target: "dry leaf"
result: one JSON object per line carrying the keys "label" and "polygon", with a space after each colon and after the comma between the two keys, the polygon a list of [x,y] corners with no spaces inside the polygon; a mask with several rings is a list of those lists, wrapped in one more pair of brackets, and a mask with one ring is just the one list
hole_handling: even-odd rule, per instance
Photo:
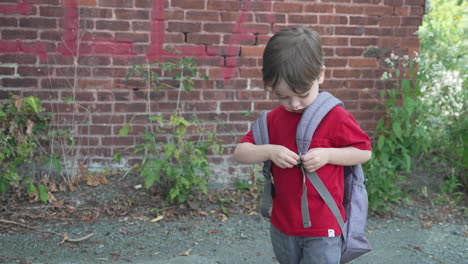
{"label": "dry leaf", "polygon": [[222,222],[226,222],[228,219],[228,218],[225,214],[219,213],[221,214],[218,214],[217,218],[221,220]]}
{"label": "dry leaf", "polygon": [[192,248],[191,248],[186,251],[178,255],[183,256],[189,256],[192,250]]}
{"label": "dry leaf", "polygon": [[432,221],[428,221],[430,222],[423,222],[421,223],[423,228],[431,228],[432,226]]}
{"label": "dry leaf", "polygon": [[24,98],[18,98],[15,102],[15,107],[19,110],[21,110],[21,108],[24,102]]}
{"label": "dry leaf", "polygon": [[49,191],[48,194],[48,201],[51,202],[57,201],[54,195]]}
{"label": "dry leaf", "polygon": [[35,125],[35,123],[29,119],[27,121],[26,128],[27,126],[26,133],[27,135],[31,136],[33,132],[33,129]]}
{"label": "dry leaf", "polygon": [[58,191],[57,186],[55,181],[49,181],[48,188],[50,192],[56,192]]}
{"label": "dry leaf", "polygon": [[96,186],[100,185],[100,182],[97,176],[88,176],[87,179],[86,185],[87,183],[87,185],[96,187]]}
{"label": "dry leaf", "polygon": [[161,215],[149,221],[152,223],[155,223],[162,220],[164,217],[165,216]]}
{"label": "dry leaf", "polygon": [[222,232],[221,230],[217,229],[213,229],[209,231],[208,230],[208,234],[216,234]]}
{"label": "dry leaf", "polygon": [[52,207],[55,209],[61,208],[63,206],[64,202],[64,200],[59,200],[52,204]]}

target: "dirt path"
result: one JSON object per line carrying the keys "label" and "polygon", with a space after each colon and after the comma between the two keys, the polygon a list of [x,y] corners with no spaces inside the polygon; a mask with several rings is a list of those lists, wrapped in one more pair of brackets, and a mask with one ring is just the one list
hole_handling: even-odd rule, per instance
{"label": "dirt path", "polygon": [[[67,242],[57,245],[63,238],[17,227],[2,230],[0,237],[0,263],[129,263],[184,264],[201,263],[205,264],[218,263],[228,264],[243,263],[276,263],[269,240],[269,223],[257,215],[235,215],[223,221],[213,216],[195,218],[190,220],[170,222],[162,221],[155,223],[125,217],[111,220],[101,220],[91,224],[77,222],[71,223],[42,223],[38,226],[41,230],[65,233],[72,237],[82,237],[90,233],[94,233],[93,237],[77,243]],[[370,218],[368,225],[368,237],[373,247],[373,251],[351,263],[387,264],[398,263],[413,264],[436,263],[465,263],[468,253],[468,230],[466,221],[455,223],[442,222],[434,224],[421,222],[421,215],[428,214],[412,209],[402,209],[399,217],[390,219]],[[189,256],[179,256],[185,253]]]}
{"label": "dirt path", "polygon": [[[161,199],[158,194],[135,188],[139,179],[120,181],[111,178],[108,184],[92,187],[82,184],[72,191],[54,193],[57,202],[46,205],[17,200],[13,202],[2,200],[0,206],[0,219],[11,221],[38,229],[34,230],[17,224],[10,224],[0,221],[0,263],[58,263],[143,263],[166,264],[235,264],[240,263],[251,264],[276,263],[269,238],[269,222],[258,215],[258,201],[255,194],[236,190],[225,190],[221,193],[214,193],[182,209],[177,207],[169,209],[163,204],[157,204]],[[404,208],[399,208],[393,218],[369,218],[367,229],[373,251],[353,262],[357,264],[383,264],[468,263],[468,221],[464,212],[447,206],[438,208],[422,203],[414,203]],[[62,241],[64,233],[73,238],[83,238],[92,233],[92,236],[79,242]],[[149,222],[158,215],[164,215],[163,219],[156,222]],[[227,218],[224,213],[231,213]]]}

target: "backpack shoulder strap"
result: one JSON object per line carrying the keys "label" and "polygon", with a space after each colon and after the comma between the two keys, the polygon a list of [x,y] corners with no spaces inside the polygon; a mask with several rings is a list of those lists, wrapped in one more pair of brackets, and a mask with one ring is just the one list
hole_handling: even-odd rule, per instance
{"label": "backpack shoulder strap", "polygon": [[[339,105],[344,105],[341,101],[329,93],[327,92],[321,92],[311,105],[307,107],[303,113],[296,132],[296,138],[299,154],[300,156],[304,154],[308,151],[311,141],[316,129],[324,117],[335,107]],[[339,210],[334,200],[326,187],[316,173],[309,173],[301,166],[303,177],[309,179],[309,180],[335,216],[340,226],[343,227],[344,223]],[[304,178],[303,185],[303,193],[301,199],[301,210],[304,228],[311,227],[310,216],[309,216],[307,192],[307,188]]]}
{"label": "backpack shoulder strap", "polygon": [[296,134],[296,139],[299,153],[303,154],[307,152],[316,129],[324,117],[335,107],[339,105],[343,106],[344,104],[337,98],[327,92],[321,92],[311,105],[307,107],[302,115],[301,119],[298,126]]}
{"label": "backpack shoulder strap", "polygon": [[[263,166],[262,172],[265,179],[264,186],[263,196],[260,211],[262,216],[269,218],[270,214],[269,212],[272,202],[272,188],[271,165],[271,160],[266,160],[268,161],[264,161]],[[252,131],[256,146],[257,145],[269,144],[269,138],[267,122],[267,116],[268,112],[264,111],[258,119],[254,123],[252,126]]]}

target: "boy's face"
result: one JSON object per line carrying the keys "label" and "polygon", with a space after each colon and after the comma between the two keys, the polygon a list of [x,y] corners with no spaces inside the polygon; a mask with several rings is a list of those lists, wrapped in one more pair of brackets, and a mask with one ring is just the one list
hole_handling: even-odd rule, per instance
{"label": "boy's face", "polygon": [[318,94],[319,84],[323,83],[324,77],[324,72],[323,70],[318,79],[314,81],[310,89],[306,92],[302,94],[298,94],[294,93],[290,87],[283,81],[280,82],[273,91],[272,94],[279,100],[280,104],[284,106],[287,111],[298,113],[301,113],[317,98]]}

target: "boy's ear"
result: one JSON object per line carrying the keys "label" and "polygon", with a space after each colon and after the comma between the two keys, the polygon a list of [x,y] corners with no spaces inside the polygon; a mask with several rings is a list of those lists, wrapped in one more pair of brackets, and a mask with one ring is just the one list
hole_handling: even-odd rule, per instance
{"label": "boy's ear", "polygon": [[323,67],[319,77],[319,84],[322,84],[324,80],[325,76],[325,69],[326,69],[324,65]]}

